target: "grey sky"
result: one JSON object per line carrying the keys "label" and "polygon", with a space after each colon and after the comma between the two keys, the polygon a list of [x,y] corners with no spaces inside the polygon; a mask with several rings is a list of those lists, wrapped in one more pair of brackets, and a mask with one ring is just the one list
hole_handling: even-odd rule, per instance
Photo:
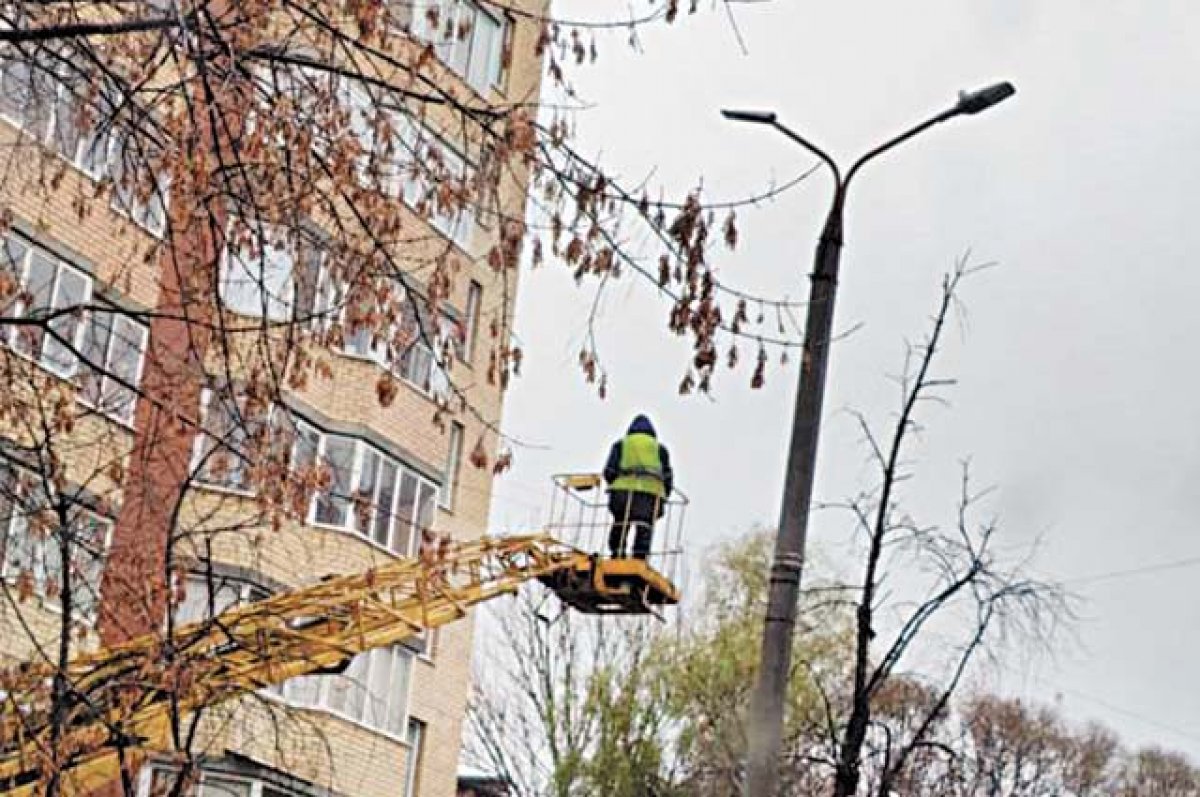
{"label": "grey sky", "polygon": [[[621,34],[601,41],[601,61],[579,81],[584,96],[598,105],[580,117],[582,148],[628,179],[657,168],[655,178],[678,196],[702,177],[710,200],[753,192],[804,169],[812,160],[780,136],[719,119],[721,105],[771,108],[844,160],[952,102],[956,91],[1008,78],[1019,96],[986,115],[954,121],[867,169],[851,195],[837,328],[866,324],[833,351],[818,497],[840,499],[864,483],[866,454],[845,408],[852,405],[882,420],[896,404],[895,386],[885,378],[900,366],[903,338],[922,334],[943,273],[963,251],[1002,265],[966,283],[966,333],[952,335],[941,373],[958,378],[950,409],[926,409],[921,476],[904,497],[921,520],[942,521],[953,506],[957,460],[970,455],[979,481],[999,488],[993,506],[1014,546],[1045,536],[1038,572],[1062,580],[1200,555],[1194,495],[1200,476],[1200,427],[1193,348],[1200,335],[1199,225],[1192,218],[1200,172],[1200,10],[1191,2],[1126,3],[1012,0],[815,4],[778,0],[737,12],[751,55],[741,55],[723,14],[714,11],[644,37],[645,55],[630,54]],[[517,312],[528,363],[508,398],[506,429],[547,449],[518,450],[515,470],[499,482],[493,516],[498,530],[515,531],[542,517],[550,472],[599,469],[608,445],[638,408],[652,414],[676,461],[679,483],[695,498],[688,531],[694,549],[776,520],[796,368],[770,370],[765,391],[750,391],[748,367],[721,374],[713,399],[676,396],[686,348],[665,332],[666,307],[639,280],[625,279],[606,293],[600,350],[610,371],[610,399],[600,403],[575,366],[591,291],[576,289],[565,270],[549,266],[525,278]],[[1047,699],[1059,692],[1070,717],[1102,719],[1134,743],[1153,741],[1200,756],[1200,694],[1193,685],[1200,621],[1196,567],[1077,586],[1086,599],[1078,644],[1003,688]],[[806,271],[829,193],[829,181],[821,173],[779,200],[741,216],[743,247],[721,260],[724,280],[768,295],[804,296]],[[843,519],[819,516],[812,533],[819,545],[845,532]],[[595,16],[596,2],[560,2],[559,13]]]}

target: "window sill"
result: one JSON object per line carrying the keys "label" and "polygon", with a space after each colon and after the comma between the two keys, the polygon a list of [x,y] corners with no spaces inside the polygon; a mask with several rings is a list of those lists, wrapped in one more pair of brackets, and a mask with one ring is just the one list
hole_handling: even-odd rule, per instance
{"label": "window sill", "polygon": [[246,499],[254,500],[257,496],[254,491],[247,489],[234,487],[202,481],[202,480],[194,474],[190,477],[194,488],[208,492]]}

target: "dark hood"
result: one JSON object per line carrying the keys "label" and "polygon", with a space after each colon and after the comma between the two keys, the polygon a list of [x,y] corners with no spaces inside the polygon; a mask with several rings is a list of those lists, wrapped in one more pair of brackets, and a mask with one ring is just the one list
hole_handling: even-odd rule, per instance
{"label": "dark hood", "polygon": [[635,417],[628,430],[628,434],[641,433],[648,434],[652,436],[656,436],[655,430],[649,418],[644,415],[639,415]]}

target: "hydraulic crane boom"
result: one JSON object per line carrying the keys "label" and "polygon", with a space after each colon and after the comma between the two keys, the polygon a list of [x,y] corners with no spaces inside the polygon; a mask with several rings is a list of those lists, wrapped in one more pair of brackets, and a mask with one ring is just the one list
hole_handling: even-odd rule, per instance
{"label": "hydraulic crane boom", "polygon": [[233,699],[293,677],[341,668],[355,655],[455,621],[471,607],[515,590],[528,581],[539,579],[575,609],[595,613],[646,613],[651,606],[677,603],[676,586],[642,561],[600,559],[545,535],[487,539],[451,545],[436,558],[407,559],[358,574],[341,576],[227,611],[215,619],[179,627],[171,637],[151,635],[74,659],[61,682],[68,684],[70,699],[58,701],[58,721],[51,722],[49,688],[56,669],[44,662],[24,666],[0,683],[7,694],[0,717],[0,793],[13,797],[34,794],[50,772],[58,772],[62,795],[88,794],[119,778],[123,767],[147,752],[169,748],[172,718]]}

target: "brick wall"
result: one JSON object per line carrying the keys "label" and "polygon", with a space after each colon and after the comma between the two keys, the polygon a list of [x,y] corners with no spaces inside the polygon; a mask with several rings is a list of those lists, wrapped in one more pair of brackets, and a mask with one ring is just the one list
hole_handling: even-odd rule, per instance
{"label": "brick wall", "polygon": [[[300,585],[330,573],[352,572],[390,560],[390,554],[350,534],[293,524],[274,530],[256,523],[253,501],[208,490],[195,490],[180,504],[175,500],[189,464],[194,430],[178,416],[193,417],[199,397],[198,368],[183,355],[194,342],[179,322],[160,318],[153,325],[142,385],[161,402],[140,401],[134,425],[136,433],[94,418],[76,432],[94,437],[75,447],[74,473],[96,471],[97,456],[123,458],[124,487],[101,485],[120,512],[104,584],[101,630],[110,642],[158,627],[165,603],[164,548],[170,526],[191,529],[187,544],[205,543],[216,561],[255,571],[279,585]],[[19,134],[0,122],[0,159],[6,168],[0,198],[32,234],[58,246],[61,254],[95,275],[101,289],[139,307],[176,311],[186,302],[179,279],[186,279],[188,257],[212,263],[215,247],[200,234],[186,238],[171,262],[147,258],[155,242],[145,232],[94,198],[95,185],[69,165],[53,180],[38,160],[14,145]],[[202,738],[207,751],[217,756],[232,750],[348,795],[399,797],[405,776],[406,747],[399,741],[319,711],[286,708],[250,698],[235,707],[210,712]],[[376,398],[377,366],[331,353],[332,379],[314,379],[296,398],[329,418],[369,428],[410,454],[424,470],[440,474],[446,463],[449,435],[432,423],[435,407],[429,398],[404,383],[393,405],[382,409]],[[426,725],[419,777],[421,797],[454,796],[464,712],[470,685],[472,621],[468,619],[442,629],[433,659],[419,658],[413,664],[410,713]],[[503,396],[487,379],[490,319],[503,298],[515,302],[515,274],[496,275],[483,257],[499,232],[495,229],[477,229],[449,300],[461,312],[472,280],[484,288],[474,363],[456,363],[452,377],[487,421],[499,423]],[[499,442],[472,414],[455,417],[464,427],[462,460],[453,512],[439,510],[435,526],[462,539],[486,534],[492,475],[468,464],[470,450],[481,437],[492,461]],[[16,606],[0,600],[0,655],[18,660],[57,638],[56,614],[34,601]],[[541,68],[532,54],[538,23],[518,17],[505,93],[490,91],[492,101],[522,103],[536,98]],[[502,190],[502,203],[510,217],[522,215],[527,175],[509,176]],[[465,94],[457,79],[433,64],[430,73]],[[546,11],[545,0],[519,0],[518,5],[537,14]],[[79,641],[82,648],[95,645],[94,633]],[[236,532],[214,530],[238,526]]]}

